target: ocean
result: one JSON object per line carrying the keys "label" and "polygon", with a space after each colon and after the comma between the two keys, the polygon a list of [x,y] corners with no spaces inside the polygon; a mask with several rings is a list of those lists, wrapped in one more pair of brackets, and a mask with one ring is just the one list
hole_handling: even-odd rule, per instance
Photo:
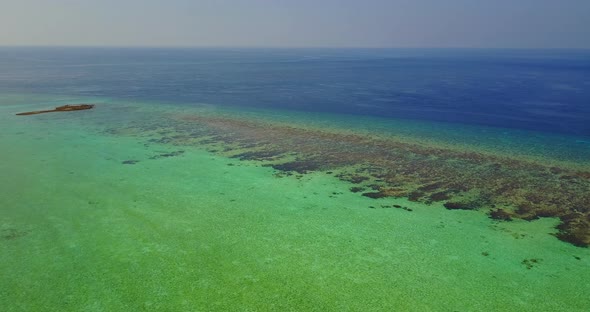
{"label": "ocean", "polygon": [[[0,47],[0,208],[0,303],[8,311],[120,311],[125,310],[296,311],[586,311],[590,306],[590,176],[590,51],[574,50],[364,49],[62,48]],[[84,103],[96,105],[90,110],[21,116],[16,113]]]}

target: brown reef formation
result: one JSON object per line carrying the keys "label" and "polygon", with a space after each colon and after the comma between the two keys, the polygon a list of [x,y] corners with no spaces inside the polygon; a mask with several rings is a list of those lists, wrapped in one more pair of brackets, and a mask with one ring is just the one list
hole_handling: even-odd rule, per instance
{"label": "brown reef formation", "polygon": [[590,170],[547,164],[504,156],[467,150],[452,149],[394,138],[377,138],[372,136],[301,128],[289,125],[225,117],[182,115],[134,124],[124,129],[112,129],[107,132],[114,134],[144,136],[148,142],[179,145],[192,145],[205,146],[212,152],[243,160],[258,161],[277,170],[302,174],[314,171],[334,172],[335,176],[354,185],[351,190],[369,198],[404,197],[410,200],[430,204],[438,201],[448,209],[479,210],[500,221],[509,221],[515,219],[533,220],[544,217],[552,217],[561,219],[556,237],[577,246],[586,247],[590,246]]}
{"label": "brown reef formation", "polygon": [[94,108],[95,104],[77,104],[75,105],[67,105],[55,107],[54,109],[50,110],[33,111],[29,112],[18,113],[15,115],[32,115],[45,113],[56,112],[63,112],[70,111],[85,110]]}

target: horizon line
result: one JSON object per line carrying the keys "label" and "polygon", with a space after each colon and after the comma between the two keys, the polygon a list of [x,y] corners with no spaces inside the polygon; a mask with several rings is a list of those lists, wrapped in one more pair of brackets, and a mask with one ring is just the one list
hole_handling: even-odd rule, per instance
{"label": "horizon line", "polygon": [[279,50],[294,49],[314,49],[337,50],[350,50],[354,49],[359,50],[567,50],[590,51],[590,47],[498,47],[481,47],[459,46],[367,46],[239,46],[221,45],[217,46],[213,45],[163,45],[159,46],[151,45],[36,45],[32,44],[12,45],[4,45],[0,44],[0,48],[103,48],[126,49],[253,49],[274,49]]}

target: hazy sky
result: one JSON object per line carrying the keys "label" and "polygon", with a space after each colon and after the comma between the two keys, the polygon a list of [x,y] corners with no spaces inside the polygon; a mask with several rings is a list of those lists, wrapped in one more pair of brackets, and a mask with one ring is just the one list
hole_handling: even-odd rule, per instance
{"label": "hazy sky", "polygon": [[279,0],[40,0],[0,0],[0,45],[79,45],[154,46],[250,46],[387,47],[441,47],[590,48],[590,0]]}

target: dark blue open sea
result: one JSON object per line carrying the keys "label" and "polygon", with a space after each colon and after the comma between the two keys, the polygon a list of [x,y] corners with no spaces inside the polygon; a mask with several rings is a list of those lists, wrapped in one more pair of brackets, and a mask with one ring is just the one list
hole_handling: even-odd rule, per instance
{"label": "dark blue open sea", "polygon": [[[0,56],[0,311],[590,311],[590,50],[362,49],[224,49],[1,47]],[[93,109],[17,116],[21,112],[48,110],[66,104],[94,104]]]}
{"label": "dark blue open sea", "polygon": [[401,49],[342,50],[216,49],[52,48],[1,48],[0,53],[0,91],[12,92],[61,94],[186,103],[194,102],[314,112],[340,113],[449,122],[560,133],[590,137],[590,51],[546,50],[423,50]]}

